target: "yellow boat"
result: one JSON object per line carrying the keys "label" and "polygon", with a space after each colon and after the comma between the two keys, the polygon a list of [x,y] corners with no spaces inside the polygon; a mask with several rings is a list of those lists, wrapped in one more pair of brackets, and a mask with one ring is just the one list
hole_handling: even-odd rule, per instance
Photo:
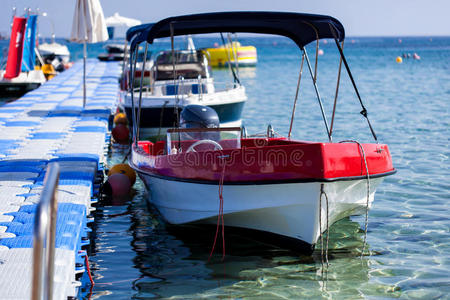
{"label": "yellow boat", "polygon": [[218,47],[214,48],[207,48],[206,51],[208,52],[210,59],[210,65],[213,67],[223,67],[227,66],[229,60],[234,66],[236,56],[239,67],[250,66],[255,66],[257,62],[257,49],[253,46],[243,46],[238,42],[231,42],[233,43],[228,43],[223,46]]}

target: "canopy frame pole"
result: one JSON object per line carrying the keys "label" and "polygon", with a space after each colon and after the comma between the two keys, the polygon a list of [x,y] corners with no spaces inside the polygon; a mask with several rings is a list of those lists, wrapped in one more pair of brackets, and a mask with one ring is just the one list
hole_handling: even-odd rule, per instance
{"label": "canopy frame pole", "polygon": [[171,48],[172,57],[173,75],[173,80],[174,88],[176,89],[175,100],[176,98],[174,109],[174,111],[176,118],[174,126],[176,128],[180,127],[179,126],[179,110],[178,112],[179,98],[178,96],[179,92],[179,86],[177,86],[176,69],[175,55],[174,44],[174,29],[173,22],[171,22],[170,24],[170,28]]}
{"label": "canopy frame pole", "polygon": [[87,50],[87,38],[86,36],[83,42],[83,109],[85,108],[86,102],[86,68]]}
{"label": "canopy frame pole", "polygon": [[[136,131],[136,116],[134,98],[134,87],[133,89],[134,81],[134,76],[135,74],[138,51],[139,46],[137,45],[134,52],[134,62],[133,59],[133,53],[130,53],[130,74],[131,72],[129,85],[130,87],[130,91],[131,95],[130,96],[132,108],[132,121],[133,125],[132,132],[132,142],[134,142],[136,146],[137,144]],[[142,89],[142,87],[139,88]]]}
{"label": "canopy frame pole", "polygon": [[312,24],[306,21],[304,21],[302,22],[308,25],[314,30],[316,37],[316,50],[315,59],[314,76],[313,81],[316,82],[317,82],[317,77],[318,59],[319,41],[319,33],[316,27]]}
{"label": "canopy frame pole", "polygon": [[302,73],[304,62],[305,55],[303,54],[302,53],[301,65],[298,79],[296,92],[293,106],[291,118],[290,122],[290,126],[288,134],[288,139],[290,139],[294,120],[296,107],[299,91],[300,84],[302,75]]}
{"label": "canopy frame pole", "polygon": [[[336,86],[334,102],[332,116],[330,127],[330,135],[332,139],[333,128],[335,116],[336,109],[338,96],[339,90],[341,73],[342,65],[342,57],[340,56],[339,66],[338,70],[338,74]],[[344,46],[344,41],[342,41],[342,49]]]}
{"label": "canopy frame pole", "polygon": [[[239,63],[238,59],[237,48],[235,47],[233,47],[234,51],[233,52],[235,59],[235,64],[236,72],[239,79]],[[238,34],[234,33],[235,45],[237,45],[237,35]],[[232,36],[230,37],[231,41],[232,46],[233,44]]]}
{"label": "canopy frame pole", "polygon": [[230,54],[228,50],[229,49],[226,44],[224,39],[223,34],[224,33],[220,32],[221,39],[225,50],[227,55],[228,65],[234,79],[234,82],[239,84],[239,85],[241,84],[239,79],[236,74],[232,65],[231,62]]}
{"label": "canopy frame pole", "polygon": [[368,113],[363,103],[355,82],[342,49],[339,43],[335,30],[334,26],[330,23],[329,26],[333,35],[334,39],[335,42],[338,49],[343,62],[353,86],[359,101],[362,108],[361,112],[359,113],[362,115],[366,118],[369,128],[376,142],[378,143],[378,140],[374,130],[368,117]]}
{"label": "canopy frame pole", "polygon": [[[228,33],[227,36],[228,43],[230,44],[231,50],[233,56],[234,62],[234,66],[237,77],[239,77],[239,72],[237,50],[235,46],[236,44],[235,42],[234,44],[230,33]],[[237,40],[236,41],[237,43]]]}
{"label": "canopy frame pole", "polygon": [[139,100],[137,118],[137,125],[138,123],[136,136],[137,138],[135,144],[137,147],[137,140],[139,139],[140,133],[140,124],[141,112],[142,98],[143,84],[145,69],[146,62],[148,49],[148,44],[146,41],[145,46],[144,56],[142,68],[140,81]]}
{"label": "canopy frame pole", "polygon": [[316,81],[314,80],[314,76],[311,65],[306,49],[303,47],[302,46],[302,50],[304,54],[307,64],[315,90],[317,98],[321,111],[324,122],[329,140],[331,143],[331,138],[327,120],[324,110],[321,98]]}
{"label": "canopy frame pole", "polygon": [[127,62],[126,64],[128,52],[128,42],[125,38],[124,56],[122,67],[122,74],[125,74],[122,76],[127,76],[125,72],[126,72],[126,68]]}

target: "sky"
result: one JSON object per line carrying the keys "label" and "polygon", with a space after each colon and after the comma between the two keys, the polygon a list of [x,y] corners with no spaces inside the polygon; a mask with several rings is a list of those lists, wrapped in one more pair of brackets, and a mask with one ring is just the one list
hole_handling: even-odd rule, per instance
{"label": "sky", "polygon": [[[222,11],[245,11],[258,10],[299,12],[330,15],[340,20],[346,30],[346,36],[450,36],[450,0],[308,0],[212,0],[171,0],[167,1],[143,0],[100,0],[104,12],[105,18],[118,11],[122,16],[136,18],[145,23],[157,21],[172,16],[196,13]],[[13,6],[17,8],[18,15],[22,15],[26,7],[33,9],[39,8],[41,12],[47,12],[48,17],[40,17],[40,32],[42,36],[47,37],[51,35],[51,20],[54,24],[56,37],[68,37],[70,34],[76,0],[1,0],[0,17],[0,33],[9,33]]]}

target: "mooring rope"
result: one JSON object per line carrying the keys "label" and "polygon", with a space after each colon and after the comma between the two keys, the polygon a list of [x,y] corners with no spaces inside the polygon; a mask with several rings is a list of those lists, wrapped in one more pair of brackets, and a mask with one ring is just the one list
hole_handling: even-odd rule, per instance
{"label": "mooring rope", "polygon": [[366,203],[365,220],[364,235],[363,246],[361,252],[361,258],[363,257],[366,245],[367,234],[368,228],[368,213],[369,209],[370,193],[370,176],[368,167],[367,160],[364,149],[361,144],[361,143],[355,140],[343,140],[345,141],[340,141],[340,143],[356,143],[359,147],[360,149],[362,154],[362,158],[364,161],[366,173],[367,187],[367,194]]}
{"label": "mooring rope", "polygon": [[225,256],[225,241],[224,228],[223,207],[224,202],[223,197],[223,191],[225,172],[226,166],[226,162],[227,161],[223,160],[224,163],[219,182],[219,211],[217,221],[216,231],[213,244],[210,253],[208,260],[208,262],[209,262],[213,254],[217,240],[219,232],[220,223],[221,223],[222,245],[222,261],[224,260]]}
{"label": "mooring rope", "polygon": [[91,274],[91,272],[90,267],[88,259],[88,255],[86,253],[85,258],[85,262],[87,273],[92,287],[93,286],[95,285],[92,275]]}
{"label": "mooring rope", "polygon": [[[319,226],[321,241],[321,256],[322,270],[323,272],[324,258],[325,258],[326,266],[328,269],[329,265],[328,257],[329,237],[329,203],[327,195],[325,191],[324,190],[324,185],[322,182],[321,187],[321,192],[319,202]],[[324,244],[322,230],[322,195],[325,195],[326,203],[326,230],[327,234],[326,239],[326,247],[324,247]],[[324,255],[324,248],[325,250],[325,257]]]}

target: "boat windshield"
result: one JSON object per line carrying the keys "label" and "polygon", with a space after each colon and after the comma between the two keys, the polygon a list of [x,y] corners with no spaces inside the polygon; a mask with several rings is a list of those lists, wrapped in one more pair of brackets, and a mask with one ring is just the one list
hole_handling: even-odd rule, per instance
{"label": "boat windshield", "polygon": [[156,80],[168,80],[173,79],[174,60],[173,57],[175,58],[175,69],[177,77],[181,76],[187,79],[198,79],[199,76],[206,78],[208,74],[207,66],[208,68],[207,59],[202,51],[177,50],[179,51],[174,51],[174,56],[171,51],[165,51],[160,53],[155,60],[155,64]]}
{"label": "boat windshield", "polygon": [[241,131],[240,127],[231,127],[225,128],[197,128],[175,129],[170,129],[167,131],[166,150],[166,154],[175,154],[187,152],[194,152],[214,150],[237,149],[241,148]]}

